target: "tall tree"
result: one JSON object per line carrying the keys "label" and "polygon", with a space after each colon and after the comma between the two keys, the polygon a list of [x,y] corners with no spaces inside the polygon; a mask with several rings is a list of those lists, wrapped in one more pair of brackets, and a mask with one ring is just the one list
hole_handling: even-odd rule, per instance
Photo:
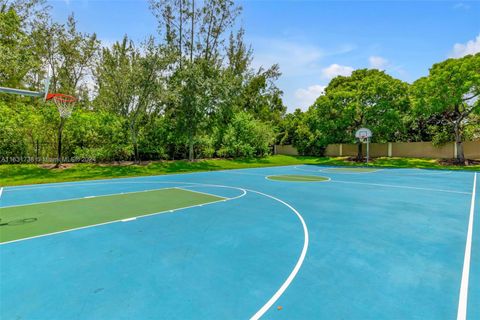
{"label": "tall tree", "polygon": [[449,59],[440,63],[435,64],[430,70],[428,77],[424,77],[416,81],[413,85],[412,90],[413,104],[415,109],[419,114],[428,116],[437,115],[443,120],[450,124],[454,134],[457,153],[456,161],[463,163],[465,160],[462,141],[465,128],[471,124],[471,115],[480,113],[480,104],[479,100],[480,92],[480,53],[474,55],[470,55],[457,59]]}
{"label": "tall tree", "polygon": [[178,131],[178,135],[186,135],[188,143],[188,160],[193,161],[195,157],[194,152],[194,145],[198,135],[205,129],[207,117],[215,112],[219,103],[218,85],[219,73],[217,66],[213,66],[205,62],[196,61],[195,63],[186,63],[183,69],[177,70],[172,80],[170,89],[175,92],[175,98],[174,108],[177,117]]}
{"label": "tall tree", "polygon": [[8,8],[5,6],[0,7],[0,83],[5,86],[20,88],[25,87],[23,81],[27,73],[39,63],[39,59],[34,55],[33,48],[33,42],[22,25],[22,19],[13,8]]}
{"label": "tall tree", "polygon": [[141,121],[150,114],[158,112],[163,103],[160,95],[165,85],[165,79],[164,75],[170,62],[168,52],[162,47],[156,46],[152,37],[143,45],[143,55],[126,36],[121,43],[117,42],[111,48],[104,48],[95,73],[96,80],[98,84],[98,95],[94,104],[99,108],[109,110],[127,119],[135,161],[139,161],[138,137]]}
{"label": "tall tree", "polygon": [[178,65],[181,67],[186,48],[186,44],[189,36],[188,33],[187,25],[189,21],[190,9],[192,5],[190,0],[149,0],[150,9],[158,21],[158,31],[163,37],[168,47],[173,47],[175,52],[177,52]]}
{"label": "tall tree", "polygon": [[[325,95],[319,97],[312,107],[321,121],[318,122],[320,131],[324,133],[324,137],[328,139],[325,143],[344,142],[353,140],[355,130],[365,126],[371,129],[374,135],[373,140],[379,142],[394,141],[399,135],[402,129],[401,120],[402,113],[406,111],[409,105],[408,96],[408,84],[392,77],[381,71],[374,69],[355,70],[350,76],[338,76],[331,81],[325,91]],[[358,158],[362,159],[362,145],[358,142]]]}

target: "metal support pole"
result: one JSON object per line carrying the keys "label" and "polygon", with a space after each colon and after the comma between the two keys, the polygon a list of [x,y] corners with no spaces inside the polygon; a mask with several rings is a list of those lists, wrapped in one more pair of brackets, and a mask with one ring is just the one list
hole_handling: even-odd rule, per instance
{"label": "metal support pole", "polygon": [[367,151],[366,162],[368,165],[369,159],[369,139],[367,136]]}

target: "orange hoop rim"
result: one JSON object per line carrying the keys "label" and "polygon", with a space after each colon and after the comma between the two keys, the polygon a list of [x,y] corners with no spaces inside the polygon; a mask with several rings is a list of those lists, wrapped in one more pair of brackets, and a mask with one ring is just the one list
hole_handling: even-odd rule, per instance
{"label": "orange hoop rim", "polygon": [[77,99],[73,96],[65,94],[57,93],[48,93],[46,99],[44,100],[53,100],[64,103],[73,103],[77,101]]}

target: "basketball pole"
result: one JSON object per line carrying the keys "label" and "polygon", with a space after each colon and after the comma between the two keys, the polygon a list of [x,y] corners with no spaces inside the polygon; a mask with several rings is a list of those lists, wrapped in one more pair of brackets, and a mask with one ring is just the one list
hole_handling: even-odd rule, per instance
{"label": "basketball pole", "polygon": [[367,147],[366,162],[368,166],[369,160],[369,137],[367,137]]}

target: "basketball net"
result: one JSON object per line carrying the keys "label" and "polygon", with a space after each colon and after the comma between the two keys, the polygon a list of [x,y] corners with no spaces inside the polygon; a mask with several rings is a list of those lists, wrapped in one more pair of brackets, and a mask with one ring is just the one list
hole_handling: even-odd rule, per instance
{"label": "basketball net", "polygon": [[361,143],[367,143],[368,141],[368,136],[364,135],[366,136],[361,136],[358,138]]}
{"label": "basketball net", "polygon": [[46,100],[53,100],[53,101],[57,107],[58,110],[61,118],[66,118],[70,117],[73,111],[74,106],[77,99],[73,96],[69,95],[56,93],[57,94],[48,94]]}

